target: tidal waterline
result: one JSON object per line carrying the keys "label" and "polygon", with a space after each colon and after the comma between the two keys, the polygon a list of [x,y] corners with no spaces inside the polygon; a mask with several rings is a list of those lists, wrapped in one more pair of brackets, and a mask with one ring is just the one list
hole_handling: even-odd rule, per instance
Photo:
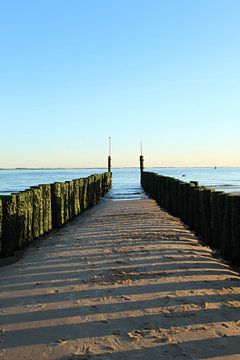
{"label": "tidal waterline", "polygon": [[[17,192],[42,183],[52,183],[56,181],[65,181],[88,176],[92,174],[101,173],[107,170],[104,168],[99,168],[95,169],[34,169],[0,170],[0,194],[9,194],[13,192]],[[225,192],[240,192],[240,167],[234,167],[205,168],[181,167],[155,167],[144,169],[147,171],[152,171],[156,173],[177,178],[183,181],[198,181],[200,185],[207,186]],[[120,200],[135,199],[143,198],[145,196],[140,184],[140,173],[139,168],[113,168],[113,181],[111,191],[107,194],[107,198]]]}

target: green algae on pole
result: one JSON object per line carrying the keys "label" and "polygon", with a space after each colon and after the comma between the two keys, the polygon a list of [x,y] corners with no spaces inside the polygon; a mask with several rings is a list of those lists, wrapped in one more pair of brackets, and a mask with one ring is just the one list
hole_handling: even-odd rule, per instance
{"label": "green algae on pole", "polygon": [[94,175],[92,175],[88,177],[87,200],[87,207],[89,208],[93,206],[94,204]]}
{"label": "green algae on pole", "polygon": [[88,178],[83,178],[85,179],[81,179],[81,210],[82,211],[86,210],[88,206]]}
{"label": "green algae on pole", "polygon": [[75,179],[73,180],[74,192],[73,194],[74,198],[74,216],[77,216],[80,212],[81,211],[80,204],[80,181],[79,179]]}
{"label": "green algae on pole", "polygon": [[102,174],[92,175],[86,178],[63,182],[56,182],[52,184],[42,184],[20,192],[15,194],[0,196],[0,248],[2,257],[14,255],[14,252],[25,247],[33,240],[47,233],[54,228],[58,228],[86,209],[92,207],[100,200],[100,196],[104,195],[110,188],[112,175],[111,173],[104,173]]}
{"label": "green algae on pole", "polygon": [[28,224],[28,214],[27,201],[27,197],[28,195],[26,191],[23,191],[16,194],[17,200],[17,247],[20,249],[24,248],[27,244]]}
{"label": "green algae on pole", "polygon": [[17,199],[16,195],[1,195],[3,212],[2,233],[1,256],[10,256],[14,255],[14,252],[17,248],[16,244],[17,232]]}
{"label": "green algae on pole", "polygon": [[58,182],[54,182],[56,183],[51,184],[51,194],[52,212],[52,216],[53,228],[57,228],[61,227],[64,223],[64,200],[62,192],[62,183]]}
{"label": "green algae on pole", "polygon": [[33,195],[32,191],[29,190],[31,189],[26,189],[28,190],[25,190],[26,212],[27,210],[27,232],[26,237],[27,235],[26,242],[29,243],[33,240]]}
{"label": "green algae on pole", "polygon": [[42,193],[42,197],[43,217],[43,232],[46,233],[52,229],[52,211],[51,192],[51,185],[49,184],[43,184],[39,185],[40,190],[41,188]]}
{"label": "green algae on pole", "polygon": [[43,207],[42,194],[42,190],[40,187],[34,186],[36,187],[30,187],[31,192],[32,190],[33,196],[33,237],[36,238],[40,237],[44,233],[43,226]]}
{"label": "green algae on pole", "polygon": [[70,221],[74,216],[75,214],[74,203],[75,205],[74,196],[74,185],[73,181],[69,181],[65,182],[68,184],[68,207],[69,217]]}

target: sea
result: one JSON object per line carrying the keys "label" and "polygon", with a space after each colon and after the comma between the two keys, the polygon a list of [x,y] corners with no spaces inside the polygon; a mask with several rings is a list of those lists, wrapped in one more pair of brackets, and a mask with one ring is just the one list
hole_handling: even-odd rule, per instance
{"label": "sea", "polygon": [[[14,192],[22,191],[31,186],[47,183],[52,183],[58,181],[65,181],[88,176],[92,174],[101,173],[107,170],[102,168],[92,169],[4,169],[0,170],[0,194],[10,194]],[[232,193],[240,192],[240,167],[220,167],[216,168],[204,167],[155,167],[151,168],[146,168],[145,171],[151,171],[162,175],[169,176],[188,182],[191,181],[198,181],[199,185],[203,185],[221,191]],[[105,198],[116,200],[143,199],[146,196],[140,185],[140,175],[139,168],[112,168],[113,178],[112,188]]]}

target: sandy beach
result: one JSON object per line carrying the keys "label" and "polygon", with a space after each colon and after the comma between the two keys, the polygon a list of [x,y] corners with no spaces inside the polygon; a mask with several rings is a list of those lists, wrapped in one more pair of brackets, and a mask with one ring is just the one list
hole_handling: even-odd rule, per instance
{"label": "sandy beach", "polygon": [[239,274],[220,259],[213,257],[211,249],[200,244],[197,238],[177,219],[160,209],[152,199],[129,201],[104,201],[63,228],[48,235],[26,250],[22,258],[13,264],[0,268],[0,322],[0,359],[18,360],[53,359],[175,359],[240,359],[240,283]]}

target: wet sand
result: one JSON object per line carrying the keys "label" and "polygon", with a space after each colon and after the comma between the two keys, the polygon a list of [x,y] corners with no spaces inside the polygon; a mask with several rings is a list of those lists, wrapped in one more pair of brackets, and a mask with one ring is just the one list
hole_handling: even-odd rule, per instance
{"label": "wet sand", "polygon": [[49,235],[27,250],[19,261],[0,269],[0,359],[22,360],[49,359],[181,359],[240,359],[240,285],[239,274],[222,261],[213,257],[210,248],[201,245],[191,232],[186,229],[180,221],[160,209],[152,199],[128,201],[104,201],[62,229]]}

